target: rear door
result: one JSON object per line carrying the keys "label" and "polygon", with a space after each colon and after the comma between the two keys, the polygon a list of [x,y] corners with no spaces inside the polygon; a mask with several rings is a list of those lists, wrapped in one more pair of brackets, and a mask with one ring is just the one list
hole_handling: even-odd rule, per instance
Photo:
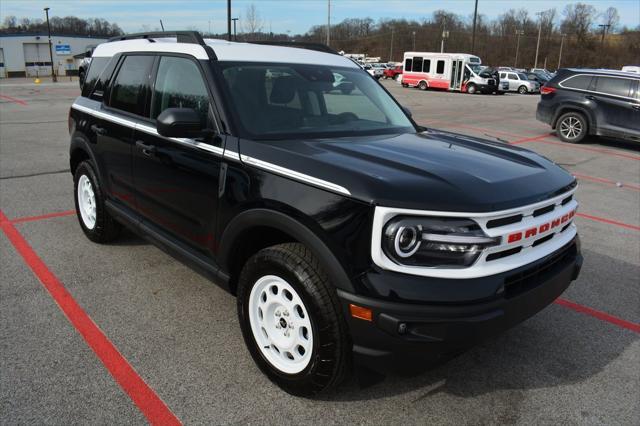
{"label": "rear door", "polygon": [[636,108],[637,102],[635,95],[636,80],[629,78],[613,76],[599,76],[594,79],[593,93],[587,96],[592,96],[597,104],[596,110],[598,127],[610,133],[614,133],[623,135],[630,134],[637,136],[640,134],[640,128],[638,124],[640,117]]}
{"label": "rear door", "polygon": [[147,223],[176,240],[209,256],[213,256],[215,223],[218,201],[218,185],[223,149],[223,138],[217,136],[204,139],[165,138],[156,132],[156,117],[167,108],[192,108],[199,113],[204,127],[217,130],[212,100],[205,77],[205,70],[201,64],[190,56],[158,56],[153,79],[153,85],[148,120],[136,128],[133,161],[133,171],[137,208]]}
{"label": "rear door", "polygon": [[507,79],[509,83],[509,90],[511,91],[515,91],[518,89],[519,81],[517,74],[513,73],[507,73]]}

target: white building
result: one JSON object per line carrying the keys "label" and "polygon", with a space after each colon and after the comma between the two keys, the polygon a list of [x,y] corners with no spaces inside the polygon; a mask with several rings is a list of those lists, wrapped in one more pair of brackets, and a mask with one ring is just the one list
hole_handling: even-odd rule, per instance
{"label": "white building", "polygon": [[[51,74],[51,64],[47,33],[24,33],[22,34],[0,34],[0,77],[26,77],[47,76]],[[52,34],[51,38],[54,68],[57,75],[77,75],[77,71],[80,57],[74,57],[82,54],[99,44],[106,41],[106,38],[96,38],[85,36],[61,36]]]}

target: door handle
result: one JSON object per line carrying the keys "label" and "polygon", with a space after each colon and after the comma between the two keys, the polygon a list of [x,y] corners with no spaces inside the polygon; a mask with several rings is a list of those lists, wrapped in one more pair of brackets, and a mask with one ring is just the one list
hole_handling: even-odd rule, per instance
{"label": "door handle", "polygon": [[585,98],[590,100],[594,100],[596,99],[595,96],[591,95],[586,95]]}
{"label": "door handle", "polygon": [[155,155],[157,149],[154,145],[146,144],[143,141],[139,140],[137,141],[136,142],[136,147],[140,149],[144,155],[151,156]]}
{"label": "door handle", "polygon": [[107,133],[106,129],[95,124],[94,124],[90,126],[90,128],[91,130],[98,135],[104,135]]}

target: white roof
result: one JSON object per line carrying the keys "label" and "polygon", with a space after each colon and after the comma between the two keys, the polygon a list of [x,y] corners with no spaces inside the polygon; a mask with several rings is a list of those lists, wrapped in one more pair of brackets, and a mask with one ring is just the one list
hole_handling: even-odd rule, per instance
{"label": "white roof", "polygon": [[[205,39],[205,43],[213,48],[218,60],[226,61],[313,64],[357,68],[356,64],[343,56],[300,48],[233,42],[215,39]],[[109,57],[122,52],[159,52],[182,53],[191,55],[198,59],[208,60],[208,56],[203,46],[192,43],[177,43],[175,37],[171,38],[137,39],[109,42],[98,45],[93,53],[92,57]]]}

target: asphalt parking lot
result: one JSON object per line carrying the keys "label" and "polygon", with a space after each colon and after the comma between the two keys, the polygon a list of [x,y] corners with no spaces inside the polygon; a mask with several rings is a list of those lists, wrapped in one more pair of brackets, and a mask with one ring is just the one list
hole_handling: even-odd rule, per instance
{"label": "asphalt parking lot", "polygon": [[392,81],[383,82],[420,124],[509,143],[541,153],[574,173],[581,182],[576,197],[581,204],[577,218],[585,262],[581,276],[558,301],[519,326],[431,371],[412,377],[391,376],[364,388],[354,380],[319,400],[296,399],[278,389],[257,369],[245,348],[237,321],[233,297],[163,252],[131,234],[106,247],[93,244],[82,234],[73,211],[72,179],[68,171],[67,110],[79,92],[76,82],[34,84],[27,80],[1,80],[0,85],[0,327],[0,421],[4,424],[62,424],[81,423],[138,424],[146,422],[289,424],[639,424],[640,415],[640,145],[612,140],[590,140],[580,145],[563,144],[534,118],[538,95],[483,96],[404,89]]}

